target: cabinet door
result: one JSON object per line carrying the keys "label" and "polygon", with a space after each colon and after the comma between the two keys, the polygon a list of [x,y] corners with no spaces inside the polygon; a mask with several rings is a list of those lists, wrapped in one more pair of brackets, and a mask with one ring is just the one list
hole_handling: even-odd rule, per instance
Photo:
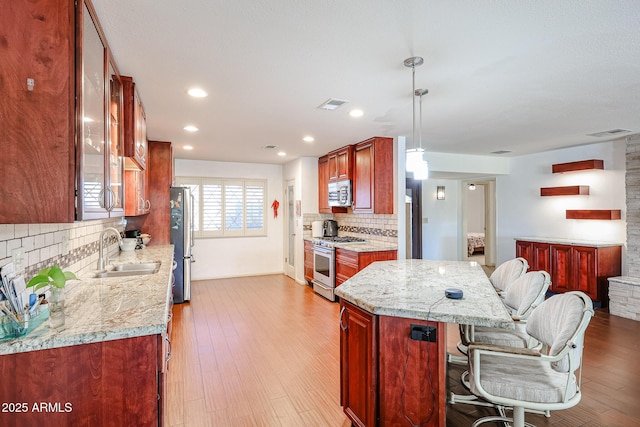
{"label": "cabinet door", "polygon": [[148,145],[146,131],[146,117],[143,106],[132,77],[126,76],[121,76],[123,88],[123,154],[126,159],[126,168],[131,169],[139,169],[144,170],[146,166],[147,150]]}
{"label": "cabinet door", "polygon": [[552,264],[551,273],[551,291],[556,292],[565,292],[573,289],[572,281],[574,277],[572,263],[572,247],[567,245],[555,245],[551,245],[551,260]]}
{"label": "cabinet door", "polygon": [[314,254],[313,243],[305,240],[304,243],[304,276],[306,281],[310,283],[313,279],[314,267]]}
{"label": "cabinet door", "polygon": [[338,156],[336,152],[335,152],[328,154],[328,182],[333,182],[338,180]]}
{"label": "cabinet door", "polygon": [[122,104],[122,85],[111,59],[108,66],[108,79],[109,83],[108,92],[108,114],[107,121],[108,125],[107,130],[108,149],[106,161],[107,181],[107,189],[106,194],[107,208],[110,217],[119,216],[124,216],[124,170],[122,144],[123,121]]}
{"label": "cabinet door", "polygon": [[106,98],[105,75],[106,48],[86,4],[83,4],[82,25],[82,65],[81,86],[79,99],[81,124],[79,125],[78,176],[78,183],[79,187],[78,196],[79,202],[78,219],[91,219],[108,217],[105,166],[108,155],[104,147],[108,147],[105,121],[107,117],[105,113]]}
{"label": "cabinet door", "polygon": [[597,259],[596,248],[592,247],[586,247],[574,246],[572,251],[573,273],[573,279],[571,285],[571,290],[579,290],[584,292],[594,300],[598,300],[596,261]]}
{"label": "cabinet door", "polygon": [[353,196],[353,209],[354,213],[374,213],[374,146],[372,142],[363,143],[356,145],[354,152],[354,173]]}
{"label": "cabinet door", "polygon": [[323,156],[318,159],[318,207],[320,213],[331,213],[331,207],[329,206],[328,195],[329,171],[329,160],[328,156]]}
{"label": "cabinet door", "polygon": [[530,263],[530,271],[536,271],[542,270],[551,274],[551,245],[547,243],[534,242],[532,245],[533,255],[533,263]]}
{"label": "cabinet door", "polygon": [[351,162],[353,149],[351,145],[340,150],[337,154],[337,159],[338,177],[337,175],[338,180],[350,180],[352,173],[352,164]]}
{"label": "cabinet door", "polygon": [[533,243],[526,241],[521,241],[517,240],[515,247],[515,256],[520,257],[525,259],[533,270]]}
{"label": "cabinet door", "polygon": [[377,384],[377,317],[341,300],[340,326],[341,330],[340,340],[341,362],[341,392],[340,401],[345,413],[356,426],[376,426],[377,408],[376,404]]}

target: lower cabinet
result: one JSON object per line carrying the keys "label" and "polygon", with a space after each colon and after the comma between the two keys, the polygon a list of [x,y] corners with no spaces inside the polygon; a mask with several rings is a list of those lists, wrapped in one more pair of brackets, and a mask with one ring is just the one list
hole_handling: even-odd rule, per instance
{"label": "lower cabinet", "polygon": [[335,254],[336,266],[336,286],[340,285],[361,270],[370,264],[376,261],[395,260],[397,259],[397,250],[362,252],[353,251],[340,248],[336,248]]}
{"label": "lower cabinet", "polygon": [[516,240],[516,256],[525,258],[528,262],[532,271],[539,270],[546,270],[551,276],[551,292],[564,292],[578,290],[585,292],[593,301],[599,301],[602,307],[608,306],[608,278],[621,275],[621,245],[591,246],[564,244],[549,242],[534,242],[523,240]]}
{"label": "lower cabinet", "polygon": [[314,247],[312,242],[305,240],[304,243],[304,277],[308,284],[313,281],[314,265]]}
{"label": "lower cabinet", "polygon": [[[340,404],[354,426],[390,426],[409,427],[417,425],[429,427],[444,427],[446,423],[446,324],[413,319],[374,315],[341,299],[340,324]],[[435,343],[410,339],[411,325],[435,326],[436,336]]]}
{"label": "lower cabinet", "polygon": [[377,361],[377,317],[351,304],[341,301],[340,324],[341,329],[340,344],[341,363],[340,368],[341,379],[340,384],[340,401],[345,413],[355,426],[377,426],[377,374],[378,370]]}
{"label": "lower cabinet", "polygon": [[0,425],[25,426],[73,426],[84,425],[107,426],[163,426],[162,417],[166,394],[166,379],[169,345],[165,334],[159,334],[5,355],[0,356],[0,377],[10,380],[0,382],[0,394],[3,402],[19,402],[24,410],[21,414],[0,412]]}

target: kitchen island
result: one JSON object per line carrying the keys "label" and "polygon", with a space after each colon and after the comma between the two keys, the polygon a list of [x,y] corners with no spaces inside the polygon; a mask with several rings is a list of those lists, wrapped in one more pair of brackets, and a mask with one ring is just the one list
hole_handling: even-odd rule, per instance
{"label": "kitchen island", "polygon": [[[411,424],[427,426],[446,426],[446,323],[456,323],[507,328],[514,328],[513,321],[481,267],[476,262],[412,260],[374,262],[335,290],[340,299],[341,355],[341,406],[355,426],[411,426]],[[459,300],[447,299],[444,293],[446,288],[459,288],[465,296]]]}
{"label": "kitchen island", "polygon": [[111,263],[131,263],[160,262],[159,270],[153,274],[96,279],[89,274],[76,281],[70,281],[65,288],[65,325],[57,330],[49,328],[48,322],[44,322],[25,336],[0,342],[0,402],[5,410],[0,411],[0,426],[119,425],[162,425],[164,396],[166,392],[166,373],[170,346],[167,330],[171,322],[173,246],[167,245],[121,253]]}

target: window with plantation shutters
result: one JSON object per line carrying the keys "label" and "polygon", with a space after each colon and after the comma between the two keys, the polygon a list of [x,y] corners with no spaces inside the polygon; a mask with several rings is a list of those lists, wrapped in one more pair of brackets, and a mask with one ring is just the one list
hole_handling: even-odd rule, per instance
{"label": "window with plantation shutters", "polygon": [[195,237],[216,237],[255,236],[266,235],[266,180],[260,180],[187,177],[176,177],[176,185],[190,187],[195,199]]}

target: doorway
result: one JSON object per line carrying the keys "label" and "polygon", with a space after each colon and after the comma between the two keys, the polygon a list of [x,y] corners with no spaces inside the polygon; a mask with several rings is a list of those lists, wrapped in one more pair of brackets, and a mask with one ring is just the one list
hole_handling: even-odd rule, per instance
{"label": "doorway", "polygon": [[495,179],[481,179],[477,180],[462,181],[463,232],[465,259],[478,262],[480,265],[495,266],[496,248],[496,228]]}
{"label": "doorway", "polygon": [[422,259],[422,181],[411,178],[406,178],[406,195],[405,199],[406,213],[406,259]]}
{"label": "doorway", "polygon": [[286,181],[285,196],[286,221],[285,256],[285,274],[289,277],[295,280],[295,245],[296,227],[295,196],[295,180]]}

